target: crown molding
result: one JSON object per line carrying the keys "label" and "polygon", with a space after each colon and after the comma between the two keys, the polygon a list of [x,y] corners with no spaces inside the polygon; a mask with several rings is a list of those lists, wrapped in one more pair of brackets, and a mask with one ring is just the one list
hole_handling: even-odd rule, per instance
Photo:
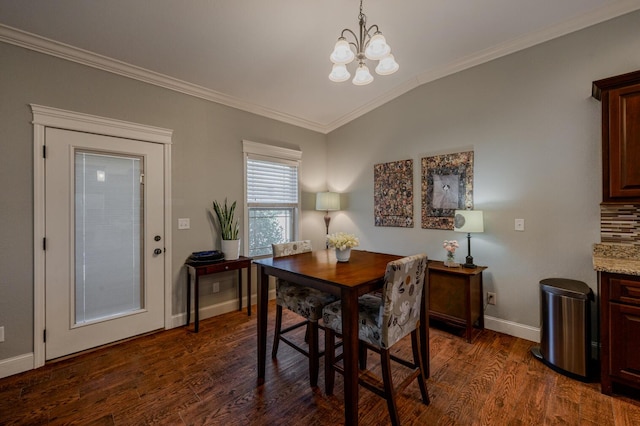
{"label": "crown molding", "polygon": [[194,84],[101,55],[63,43],[20,30],[0,23],[0,41],[105,71],[199,98],[218,103],[241,110],[322,133],[326,133],[326,126],[315,122],[297,117],[271,109]]}
{"label": "crown molding", "polygon": [[640,0],[621,0],[562,23],[492,47],[416,76],[360,107],[329,123],[318,123],[268,108],[197,85],[190,83],[66,44],[49,39],[11,27],[0,24],[0,41],[88,66],[196,97],[321,133],[326,134],[348,123],[417,87],[444,77],[556,38],[640,9]]}

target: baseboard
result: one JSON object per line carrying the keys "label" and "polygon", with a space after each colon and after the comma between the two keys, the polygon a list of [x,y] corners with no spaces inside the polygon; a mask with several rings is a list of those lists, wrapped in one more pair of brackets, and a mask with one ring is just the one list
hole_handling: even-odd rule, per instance
{"label": "baseboard", "polygon": [[[199,314],[200,320],[235,311],[238,309],[238,298],[233,299],[216,304],[207,306],[201,306]],[[172,316],[172,328],[180,327],[186,325],[186,312]],[[251,298],[252,310],[252,315],[255,315],[257,309],[255,305],[257,304],[257,295],[253,293]],[[271,289],[268,296],[269,300],[276,299],[275,289]],[[243,309],[246,310],[245,301],[243,297]],[[194,318],[194,313],[192,310],[191,318]]]}
{"label": "baseboard", "polygon": [[16,374],[31,370],[34,368],[34,353],[28,353],[21,355],[6,359],[0,361],[0,379]]}
{"label": "baseboard", "polygon": [[485,315],[484,320],[484,324],[487,329],[506,334],[534,342],[539,343],[540,341],[540,328],[533,327],[502,319]]}

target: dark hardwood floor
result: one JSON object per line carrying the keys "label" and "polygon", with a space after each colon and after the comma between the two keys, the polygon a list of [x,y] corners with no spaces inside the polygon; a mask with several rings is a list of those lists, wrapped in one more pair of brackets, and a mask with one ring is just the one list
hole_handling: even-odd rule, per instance
{"label": "dark hardwood floor", "polygon": [[[277,363],[268,359],[266,383],[262,386],[256,386],[256,316],[247,317],[246,313],[235,312],[202,321],[198,335],[184,328],[159,332],[49,364],[42,368],[0,380],[0,425],[142,425],[151,423],[177,425],[337,425],[343,423],[342,378],[337,375],[335,396],[324,396],[324,381],[321,373],[318,389],[308,387],[307,360],[286,345],[281,345]],[[475,425],[531,425],[554,424],[585,425],[640,425],[640,400],[618,395],[611,397],[601,395],[598,383],[584,383],[570,379],[553,371],[532,357],[529,350],[533,343],[487,330],[479,333],[471,345],[461,337],[431,328],[431,376],[428,381],[431,406],[422,405],[417,382],[412,383],[398,399],[401,421],[406,425]],[[382,399],[361,388],[360,399],[360,420],[363,425],[389,425],[386,404]],[[410,356],[410,342],[406,339],[397,348],[403,355]],[[371,367],[377,367],[377,359],[371,354],[368,362]],[[292,315],[286,311],[284,321],[294,320]],[[275,312],[273,301],[269,308]]]}

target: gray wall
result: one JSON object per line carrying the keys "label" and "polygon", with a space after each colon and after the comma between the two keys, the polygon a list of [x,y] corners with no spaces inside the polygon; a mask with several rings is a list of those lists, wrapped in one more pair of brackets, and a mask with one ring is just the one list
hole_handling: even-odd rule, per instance
{"label": "gray wall", "polygon": [[[303,152],[301,183],[305,210],[301,220],[301,234],[319,246],[324,244],[323,213],[314,211],[313,193],[326,189],[326,152],[325,135],[90,68],[0,42],[0,203],[2,207],[0,227],[0,326],[5,326],[5,342],[0,343],[0,360],[33,352],[33,142],[30,103],[172,129],[174,133],[172,149],[172,214],[173,254],[171,260],[173,271],[172,311],[174,315],[185,311],[185,272],[181,265],[192,251],[219,248],[219,241],[208,218],[213,199],[238,200],[239,208],[243,206],[243,173],[242,140],[300,147]],[[222,302],[221,298],[236,298],[233,273],[221,285],[221,292],[217,299],[210,295],[202,300],[204,305]],[[177,218],[186,217],[191,219],[191,230],[177,230]]]}
{"label": "gray wall", "polygon": [[[328,176],[328,185],[349,192],[351,208],[336,219],[336,226],[359,234],[364,248],[407,254],[424,250],[431,259],[444,260],[443,239],[464,240],[466,235],[450,231],[420,229],[420,158],[472,148],[475,152],[474,206],[485,213],[485,233],[472,236],[472,251],[476,263],[490,267],[485,273],[485,291],[497,292],[497,305],[486,308],[486,315],[500,319],[498,325],[510,326],[505,320],[532,327],[539,327],[539,280],[549,277],[566,277],[584,281],[596,292],[597,278],[591,263],[592,244],[599,241],[599,204],[601,200],[601,174],[600,103],[591,97],[591,81],[640,69],[640,13],[634,13],[490,62],[422,86],[329,134],[328,139],[328,157],[333,169]],[[404,159],[414,159],[414,215],[417,225],[412,229],[374,227],[373,214],[373,164]],[[514,232],[514,218],[525,218],[526,232]],[[457,258],[463,260],[467,250],[465,241]]]}

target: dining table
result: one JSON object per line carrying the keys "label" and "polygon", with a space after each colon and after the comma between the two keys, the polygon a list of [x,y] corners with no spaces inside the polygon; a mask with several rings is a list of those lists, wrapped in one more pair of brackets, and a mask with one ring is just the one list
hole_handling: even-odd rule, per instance
{"label": "dining table", "polygon": [[[337,262],[334,249],[325,249],[283,257],[256,259],[258,304],[257,309],[258,371],[258,385],[264,384],[265,379],[268,311],[269,275],[278,278],[333,294],[340,298],[342,307],[343,325],[344,399],[345,425],[358,425],[359,378],[358,359],[358,297],[383,287],[387,263],[404,257],[399,255],[379,253],[361,250],[351,250],[350,259],[346,262]],[[428,315],[428,284],[425,282],[421,307],[419,330],[425,377],[429,377],[429,338]]]}

